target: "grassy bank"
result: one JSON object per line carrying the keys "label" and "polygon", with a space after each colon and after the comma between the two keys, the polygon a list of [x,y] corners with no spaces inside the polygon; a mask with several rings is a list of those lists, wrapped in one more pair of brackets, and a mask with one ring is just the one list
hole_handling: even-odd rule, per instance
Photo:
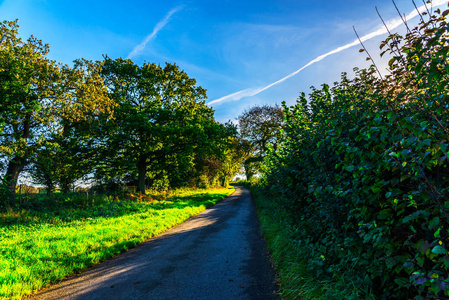
{"label": "grassy bank", "polygon": [[351,299],[351,283],[342,278],[338,279],[333,278],[324,269],[321,277],[315,277],[316,272],[311,272],[310,267],[315,268],[320,265],[320,262],[313,261],[313,255],[303,241],[299,240],[298,229],[294,224],[294,220],[295,216],[289,210],[282,206],[281,201],[272,198],[266,190],[256,184],[240,181],[237,185],[242,185],[250,189],[255,201],[261,226],[279,278],[282,298],[287,299]]}
{"label": "grassy bank", "polygon": [[182,190],[166,195],[157,194],[141,198],[121,199],[103,196],[89,199],[75,195],[71,197],[55,197],[51,199],[37,199],[40,205],[34,205],[34,209],[11,210],[0,215],[0,299],[16,299],[83,270],[137,245],[145,240],[161,233],[169,228],[182,222],[208,208],[234,191],[230,189]]}

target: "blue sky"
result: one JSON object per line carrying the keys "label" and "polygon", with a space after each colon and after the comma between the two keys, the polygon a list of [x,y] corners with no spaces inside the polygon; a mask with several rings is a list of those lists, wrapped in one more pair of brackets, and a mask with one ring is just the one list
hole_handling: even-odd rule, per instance
{"label": "blue sky", "polygon": [[[379,29],[381,22],[375,10],[376,5],[385,20],[397,19],[398,15],[390,0],[316,0],[312,1],[292,0],[224,0],[220,1],[208,0],[155,1],[151,0],[106,1],[22,0],[0,0],[0,15],[2,20],[19,19],[20,33],[25,38],[32,34],[50,45],[50,58],[67,64],[78,58],[101,60],[104,53],[111,57],[128,57],[139,64],[145,62],[176,63],[207,90],[208,102],[215,110],[216,119],[221,122],[233,120],[246,109],[254,105],[286,102],[293,106],[300,92],[308,93],[311,86],[319,86],[323,83],[331,84],[340,78],[342,72],[352,73],[354,67],[367,67],[366,55],[358,52],[360,46],[349,47],[312,64],[300,72],[282,81],[286,77],[320,56],[356,40],[352,27],[354,25],[361,37]],[[378,47],[385,34],[366,40],[365,44],[381,68],[385,68],[385,60],[380,60]],[[395,0],[402,13],[408,14],[415,9],[411,0]],[[418,6],[422,6],[422,0],[415,0]],[[441,0],[434,0],[434,3],[448,3]],[[277,84],[257,92],[280,80]],[[394,31],[403,31],[402,25]]]}

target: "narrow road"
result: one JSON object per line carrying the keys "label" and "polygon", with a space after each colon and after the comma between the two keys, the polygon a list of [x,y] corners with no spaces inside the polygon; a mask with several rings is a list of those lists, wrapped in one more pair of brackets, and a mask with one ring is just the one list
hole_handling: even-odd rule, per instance
{"label": "narrow road", "polygon": [[251,196],[248,190],[237,186],[235,193],[213,207],[181,224],[131,250],[35,295],[33,299],[183,299],[277,299],[274,272],[270,264],[265,242],[260,236],[259,225]]}

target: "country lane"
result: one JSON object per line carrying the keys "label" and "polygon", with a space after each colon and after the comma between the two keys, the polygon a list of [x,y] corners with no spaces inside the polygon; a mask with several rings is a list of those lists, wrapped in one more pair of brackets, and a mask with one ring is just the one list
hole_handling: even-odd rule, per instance
{"label": "country lane", "polygon": [[230,196],[216,205],[200,214],[127,252],[120,255],[80,274],[31,296],[32,299],[178,299],[279,299],[276,295],[275,273],[271,266],[265,242],[261,236],[255,208],[249,190],[236,186],[236,191]]}

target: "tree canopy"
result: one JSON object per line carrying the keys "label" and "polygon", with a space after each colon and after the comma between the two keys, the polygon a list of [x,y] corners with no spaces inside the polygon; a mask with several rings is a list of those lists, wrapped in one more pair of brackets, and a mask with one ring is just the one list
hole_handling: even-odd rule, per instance
{"label": "tree canopy", "polygon": [[71,66],[59,63],[48,58],[50,46],[32,36],[26,41],[19,37],[18,21],[3,21],[0,28],[0,155],[2,182],[0,187],[1,205],[6,203],[6,198],[13,200],[19,176],[25,169],[35,184],[44,185],[49,194],[57,187],[66,194],[80,178],[93,177],[100,182],[117,182],[136,185],[139,192],[144,193],[147,187],[166,188],[190,185],[207,187],[227,183],[236,173],[243,154],[235,126],[217,123],[214,118],[214,110],[205,104],[206,91],[175,64],[167,63],[163,66],[153,63],[136,64],[128,59],[104,57],[102,61],[75,60]]}
{"label": "tree canopy", "polygon": [[14,193],[19,174],[30,161],[32,156],[48,139],[49,135],[63,135],[68,128],[99,114],[110,114],[114,105],[108,97],[100,76],[98,66],[85,60],[75,61],[73,67],[56,63],[48,58],[49,46],[36,38],[32,36],[25,42],[18,35],[19,27],[17,21],[4,21],[0,27],[0,95],[1,99],[0,106],[0,159],[5,162],[6,168],[3,184],[10,193]]}
{"label": "tree canopy", "polygon": [[283,113],[283,108],[277,105],[272,106],[266,105],[261,106],[255,106],[246,110],[237,118],[240,136],[241,140],[240,147],[246,155],[244,159],[244,169],[248,180],[259,171],[259,165],[263,158],[266,154],[269,147],[277,148],[277,146],[281,131],[285,123]]}
{"label": "tree canopy", "polygon": [[166,63],[165,67],[152,63],[144,63],[141,67],[131,61],[120,58],[116,59],[106,57],[102,63],[102,72],[108,91],[109,96],[116,104],[113,121],[105,121],[100,124],[102,137],[105,147],[103,175],[109,176],[124,175],[130,173],[137,175],[137,181],[138,191],[144,193],[146,185],[151,185],[151,181],[166,177],[172,184],[176,182],[185,181],[197,158],[215,154],[224,151],[226,136],[224,126],[216,122],[213,117],[213,109],[205,105],[206,90],[196,85],[196,81],[190,77],[175,64]]}

